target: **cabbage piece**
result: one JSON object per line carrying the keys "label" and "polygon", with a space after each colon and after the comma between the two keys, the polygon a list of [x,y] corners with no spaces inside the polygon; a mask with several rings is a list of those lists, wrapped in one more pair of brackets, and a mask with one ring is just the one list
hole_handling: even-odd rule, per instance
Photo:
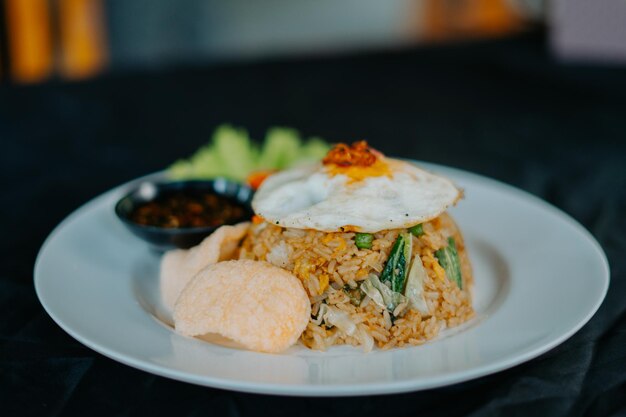
{"label": "cabbage piece", "polygon": [[411,307],[423,314],[429,314],[429,308],[424,297],[424,291],[423,284],[427,274],[419,254],[414,257],[409,273],[404,294],[408,299]]}
{"label": "cabbage piece", "polygon": [[357,287],[358,288],[351,288],[347,283],[342,289],[350,299],[350,303],[355,306],[359,306],[363,300],[364,296],[363,292]]}
{"label": "cabbage piece", "polygon": [[365,352],[370,352],[373,348],[374,344],[374,340],[367,330],[363,325],[359,325],[357,332],[355,336],[361,344]]}
{"label": "cabbage piece", "polygon": [[[372,301],[381,307],[386,308],[392,313],[396,312],[397,307],[403,304],[408,305],[408,300],[406,297],[399,293],[392,291],[387,285],[383,284],[375,274],[370,274],[362,283],[360,288],[364,293],[372,299]],[[398,312],[399,315],[402,312]]]}
{"label": "cabbage piece", "polygon": [[378,288],[374,285],[369,278],[365,280],[361,283],[360,288],[362,292],[366,294],[372,301],[378,305],[383,308],[388,308],[384,301],[382,294]]}
{"label": "cabbage piece", "polygon": [[330,306],[326,304],[322,304],[319,309],[317,316],[317,318],[312,322],[319,326],[324,321],[325,323],[336,327],[349,336],[353,336],[357,330],[357,326],[347,313],[335,307]]}
{"label": "cabbage piece", "polygon": [[323,322],[329,325],[335,326],[345,334],[354,337],[359,341],[365,352],[371,351],[374,345],[374,340],[365,327],[362,325],[357,326],[347,313],[335,307],[326,304],[322,304],[319,309],[316,319],[311,321],[317,325],[319,325]]}

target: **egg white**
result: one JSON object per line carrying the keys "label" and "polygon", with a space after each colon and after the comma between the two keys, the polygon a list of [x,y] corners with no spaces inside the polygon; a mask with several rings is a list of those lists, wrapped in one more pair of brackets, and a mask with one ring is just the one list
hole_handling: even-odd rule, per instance
{"label": "egg white", "polygon": [[461,197],[461,192],[452,182],[445,178],[428,172],[408,162],[387,158],[385,160],[388,165],[392,176],[375,176],[356,181],[343,174],[331,175],[321,163],[300,167],[280,172],[267,178],[256,193],[252,202],[255,213],[269,222],[283,227],[333,232],[348,230],[371,233],[388,229],[407,228],[434,218],[441,214]]}

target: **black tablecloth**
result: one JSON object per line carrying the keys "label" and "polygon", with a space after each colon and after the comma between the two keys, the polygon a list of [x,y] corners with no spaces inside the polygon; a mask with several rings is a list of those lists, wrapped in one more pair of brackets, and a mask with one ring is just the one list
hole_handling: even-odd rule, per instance
{"label": "black tablecloth", "polygon": [[[201,68],[181,68],[129,74],[113,74],[91,81],[72,84],[54,82],[38,86],[0,86],[0,150],[2,238],[0,242],[0,414],[45,416],[242,415],[264,414],[309,416],[358,415],[368,416],[545,415],[626,415],[626,69],[554,63],[542,36],[532,35],[502,40],[344,57],[322,57],[303,60],[232,64]],[[246,127],[258,138],[270,125],[285,125],[338,142],[365,138],[386,153],[436,162],[484,174],[525,189],[564,210],[590,230],[607,253],[612,270],[610,291],[602,307],[586,326],[566,342],[535,360],[478,380],[439,389],[400,395],[326,399],[288,398],[237,393],[191,385],[159,377],[121,365],[86,348],[59,329],[41,308],[33,288],[33,264],[39,247],[52,228],[81,203],[127,180],[162,168],[176,158],[186,156],[207,139],[214,128],[225,121]]]}

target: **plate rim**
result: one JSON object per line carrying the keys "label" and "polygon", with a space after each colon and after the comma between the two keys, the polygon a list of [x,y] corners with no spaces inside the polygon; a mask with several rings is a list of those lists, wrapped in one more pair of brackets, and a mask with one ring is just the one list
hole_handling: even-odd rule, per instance
{"label": "plate rim", "polygon": [[114,187],[90,199],[75,209],[60,222],[47,236],[38,252],[34,266],[34,285],[36,294],[45,311],[59,327],[79,342],[98,353],[130,367],[164,377],[197,385],[248,393],[293,396],[322,397],[380,395],[419,391],[457,384],[506,370],[531,360],[554,348],[570,338],[582,328],[596,313],[605,299],[610,285],[610,266],[605,253],[598,241],[586,228],[570,215],[561,209],[527,191],[496,179],[455,167],[418,160],[406,159],[430,171],[451,171],[456,175],[469,177],[491,186],[511,192],[529,200],[559,217],[584,236],[594,249],[594,255],[600,259],[603,272],[600,295],[584,317],[566,332],[548,342],[511,357],[506,357],[473,369],[465,370],[460,374],[456,372],[447,372],[430,378],[428,383],[418,382],[414,379],[388,382],[373,382],[347,384],[301,385],[221,379],[204,375],[199,376],[164,365],[138,360],[125,353],[121,353],[91,341],[61,320],[47,304],[41,290],[41,265],[46,249],[65,226],[88,209],[115,192],[120,192],[143,180],[163,178],[163,170],[136,178]]}

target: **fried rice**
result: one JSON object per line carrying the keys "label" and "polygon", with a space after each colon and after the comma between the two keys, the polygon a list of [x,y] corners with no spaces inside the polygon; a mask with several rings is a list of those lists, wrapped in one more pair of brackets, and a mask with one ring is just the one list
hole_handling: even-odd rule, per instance
{"label": "fried rice", "polygon": [[[311,319],[300,339],[303,344],[311,349],[324,350],[333,345],[347,344],[370,349],[372,340],[381,349],[421,344],[437,336],[442,328],[456,326],[470,319],[474,314],[471,301],[473,279],[471,267],[461,233],[452,219],[446,212],[423,224],[423,233],[418,237],[412,236],[412,257],[419,254],[427,274],[423,283],[428,313],[408,308],[396,317],[394,313],[372,301],[367,295],[355,302],[353,294],[370,274],[380,275],[401,230],[385,230],[375,233],[371,249],[359,249],[355,243],[355,233],[347,232],[327,233],[309,229],[284,228],[265,222],[253,225],[242,243],[239,258],[265,261],[292,272],[302,283],[311,301]],[[436,251],[447,246],[450,236],[455,241],[461,267],[462,289],[453,281],[447,278],[446,273],[435,255]],[[349,334],[339,328],[315,319],[324,304],[335,308],[347,314],[358,330]]]}

